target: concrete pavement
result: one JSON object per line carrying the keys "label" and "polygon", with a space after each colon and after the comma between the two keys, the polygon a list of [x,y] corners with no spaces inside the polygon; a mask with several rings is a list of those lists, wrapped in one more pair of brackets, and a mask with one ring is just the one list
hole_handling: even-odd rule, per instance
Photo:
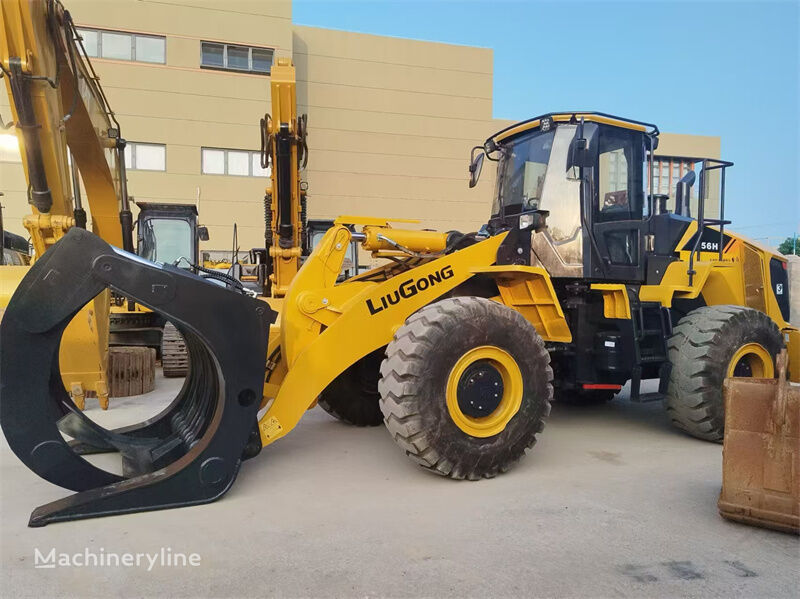
{"label": "concrete pavement", "polygon": [[[294,432],[243,465],[238,481],[222,500],[211,505],[26,528],[29,512],[36,506],[68,494],[29,472],[2,442],[1,454],[0,531],[3,597],[61,596],[226,597],[263,596],[294,597],[374,596],[411,597],[795,597],[799,596],[800,543],[796,537],[728,522],[717,514],[716,503],[721,481],[721,446],[692,439],[670,428],[658,404],[637,405],[617,399],[607,405],[581,409],[557,404],[536,448],[513,470],[497,479],[477,482],[450,481],[421,471],[400,452],[383,428],[359,429],[341,424],[317,408],[307,415]],[[34,568],[34,553],[102,553],[156,553],[162,549],[201,556],[198,567],[78,567]],[[92,405],[89,414],[110,427],[153,412],[177,391],[180,381],[160,379],[154,394],[114,401],[106,414]]]}

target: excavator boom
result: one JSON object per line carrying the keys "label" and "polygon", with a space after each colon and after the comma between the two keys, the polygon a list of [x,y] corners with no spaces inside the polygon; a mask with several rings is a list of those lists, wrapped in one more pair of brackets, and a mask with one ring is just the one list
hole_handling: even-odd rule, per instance
{"label": "excavator boom", "polygon": [[306,115],[298,116],[297,112],[295,68],[289,59],[280,58],[271,71],[271,86],[272,114],[265,117],[262,122],[262,166],[271,165],[271,186],[265,197],[266,218],[269,229],[266,234],[266,242],[271,261],[269,265],[269,286],[273,297],[282,297],[286,295],[290,283],[299,270],[303,249],[306,226],[306,197],[301,185],[300,172],[308,156],[306,141]]}
{"label": "excavator boom", "polygon": [[[87,228],[87,207],[91,217],[91,229],[109,244],[132,251],[132,218],[127,195],[124,158],[124,141],[120,136],[120,129],[86,54],[70,15],[58,0],[3,0],[0,4],[0,71],[7,90],[11,108],[9,127],[13,126],[19,142],[23,167],[28,183],[28,200],[32,212],[23,219],[34,249],[34,260],[38,260],[73,227]],[[104,408],[108,406],[108,383],[109,293],[105,292],[88,302],[67,329],[61,355],[60,368],[63,381],[77,405],[82,407],[86,394],[95,394]],[[22,266],[4,266],[0,271],[0,308],[4,308],[28,269]],[[82,203],[81,180],[85,191],[86,207]],[[56,295],[63,293],[63,288],[50,291]]]}

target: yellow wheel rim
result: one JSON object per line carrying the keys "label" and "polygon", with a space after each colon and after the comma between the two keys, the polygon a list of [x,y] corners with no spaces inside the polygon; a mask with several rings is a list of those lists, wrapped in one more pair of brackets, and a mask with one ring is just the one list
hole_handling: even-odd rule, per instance
{"label": "yellow wheel rim", "polygon": [[757,343],[749,343],[740,347],[734,354],[729,362],[727,373],[728,377],[738,376],[734,374],[739,365],[749,367],[750,377],[755,378],[774,378],[774,366],[772,358],[769,352],[761,345]]}
{"label": "yellow wheel rim", "polygon": [[[509,422],[517,413],[521,405],[523,392],[523,380],[521,371],[513,357],[507,352],[495,346],[481,346],[472,349],[461,356],[452,369],[448,377],[446,392],[446,403],[451,418],[458,428],[470,436],[484,438],[496,435],[503,431]],[[485,416],[476,416],[482,406],[487,413]],[[471,396],[479,406],[469,406]],[[488,382],[474,380],[478,378],[485,378]],[[482,383],[481,388],[474,387]]]}

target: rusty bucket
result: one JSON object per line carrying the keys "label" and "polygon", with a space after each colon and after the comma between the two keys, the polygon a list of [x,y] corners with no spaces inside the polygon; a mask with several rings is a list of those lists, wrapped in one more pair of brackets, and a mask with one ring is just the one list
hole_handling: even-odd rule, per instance
{"label": "rusty bucket", "polygon": [[785,350],[778,356],[778,379],[729,378],[724,381],[725,415],[725,428],[723,452],[723,483],[718,506],[721,515],[729,520],[800,534],[800,386],[789,383],[786,378],[787,357]]}

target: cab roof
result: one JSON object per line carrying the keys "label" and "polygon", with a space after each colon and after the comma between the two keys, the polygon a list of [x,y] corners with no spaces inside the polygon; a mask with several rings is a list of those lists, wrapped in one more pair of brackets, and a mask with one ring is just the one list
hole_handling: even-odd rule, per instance
{"label": "cab roof", "polygon": [[146,212],[158,216],[169,216],[198,215],[198,211],[196,205],[192,204],[183,204],[152,202],[143,202],[134,200],[134,203],[139,207],[142,212]]}
{"label": "cab roof", "polygon": [[518,123],[501,130],[488,138],[487,142],[501,143],[517,135],[540,127],[543,121],[562,122],[579,122],[582,117],[585,122],[594,122],[643,132],[649,135],[657,137],[660,133],[658,127],[654,124],[643,122],[599,112],[574,111],[570,112],[557,112],[544,114]]}

